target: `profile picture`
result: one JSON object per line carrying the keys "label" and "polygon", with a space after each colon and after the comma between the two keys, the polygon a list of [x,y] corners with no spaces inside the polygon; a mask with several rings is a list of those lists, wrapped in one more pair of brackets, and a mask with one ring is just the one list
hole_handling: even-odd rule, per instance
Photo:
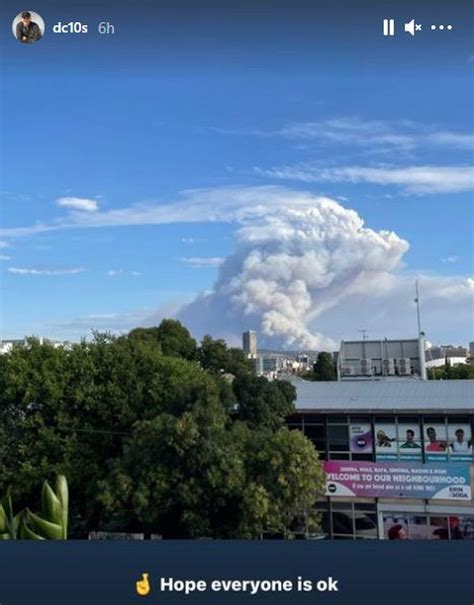
{"label": "profile picture", "polygon": [[20,13],[14,18],[12,26],[13,35],[20,43],[27,44],[35,43],[43,37],[45,30],[45,23],[42,17],[37,12],[26,10]]}

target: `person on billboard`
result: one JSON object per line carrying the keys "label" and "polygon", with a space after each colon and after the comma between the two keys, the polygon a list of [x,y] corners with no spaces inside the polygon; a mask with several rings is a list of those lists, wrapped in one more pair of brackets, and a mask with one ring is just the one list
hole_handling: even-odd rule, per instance
{"label": "person on billboard", "polygon": [[406,532],[400,524],[396,524],[389,529],[387,534],[389,540],[404,540],[408,539],[407,533]]}
{"label": "person on billboard", "polygon": [[437,440],[436,430],[432,427],[428,427],[426,430],[427,437],[429,442],[426,446],[426,452],[446,452],[446,444],[443,442]]}
{"label": "person on billboard", "polygon": [[450,446],[451,451],[454,453],[472,453],[472,441],[465,440],[465,434],[463,429],[460,428],[455,431],[455,435],[456,439]]}
{"label": "person on billboard", "polygon": [[421,448],[421,445],[414,440],[415,434],[415,432],[411,429],[407,429],[406,434],[406,441],[402,444],[401,444],[400,448]]}
{"label": "person on billboard", "polygon": [[377,448],[381,448],[385,447],[390,448],[392,447],[391,442],[395,440],[396,439],[392,439],[382,430],[378,430],[376,434],[376,446]]}
{"label": "person on billboard", "polygon": [[31,20],[31,13],[25,10],[21,15],[21,19],[16,27],[16,36],[19,41],[23,43],[33,43],[39,40],[42,36],[41,30],[38,24]]}

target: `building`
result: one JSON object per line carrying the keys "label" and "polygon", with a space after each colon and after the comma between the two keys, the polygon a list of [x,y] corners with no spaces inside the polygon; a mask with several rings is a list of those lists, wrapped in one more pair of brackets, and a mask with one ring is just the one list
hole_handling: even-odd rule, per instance
{"label": "building", "polygon": [[250,331],[250,330],[243,333],[242,338],[243,350],[247,357],[251,358],[255,358],[257,355],[257,335],[255,331]]}
{"label": "building", "polygon": [[311,382],[292,378],[297,391],[296,413],[286,420],[291,429],[300,430],[312,441],[324,463],[327,478],[326,496],[316,505],[322,516],[322,529],[332,539],[392,539],[405,537],[420,539],[474,539],[474,504],[471,487],[474,482],[473,436],[474,432],[474,380],[433,381],[400,379]]}
{"label": "building", "polygon": [[447,363],[452,366],[459,364],[464,364],[468,363],[469,352],[466,348],[461,346],[455,347],[451,345],[446,345],[442,346],[434,346],[426,350],[426,368],[440,367],[443,366]]}
{"label": "building", "polygon": [[254,370],[257,376],[263,376],[264,372],[263,362],[263,358],[261,356],[257,356],[252,359],[252,361],[254,366]]}
{"label": "building", "polygon": [[[0,354],[6,354],[11,352],[15,346],[28,347],[28,339],[24,339],[2,340],[0,342]],[[70,348],[71,343],[66,341],[63,342],[59,341],[55,341],[45,338],[41,337],[36,339],[40,345],[49,345],[55,348],[63,347],[66,348]]]}
{"label": "building", "polygon": [[0,354],[5,354],[10,353],[15,346],[25,346],[26,342],[25,339],[16,339],[12,340],[1,340],[0,343]]}
{"label": "building", "polygon": [[368,379],[409,377],[426,380],[425,349],[424,337],[413,339],[387,340],[389,339],[376,340],[342,341],[337,359],[338,380]]}

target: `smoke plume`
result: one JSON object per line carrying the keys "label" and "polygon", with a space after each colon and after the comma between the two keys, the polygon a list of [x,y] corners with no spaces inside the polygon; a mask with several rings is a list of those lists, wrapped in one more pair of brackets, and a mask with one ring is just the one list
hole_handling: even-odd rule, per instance
{"label": "smoke plume", "polygon": [[376,231],[366,227],[361,217],[355,212],[328,198],[267,188],[259,191],[254,205],[249,203],[246,211],[239,213],[235,253],[225,259],[219,270],[218,278],[212,290],[201,295],[193,302],[181,310],[179,317],[192,329],[196,336],[209,333],[233,340],[244,329],[255,329],[259,334],[261,346],[274,347],[316,349],[332,348],[334,343],[324,330],[324,324],[318,325],[318,319],[322,313],[340,304],[350,295],[366,291],[400,267],[402,257],[409,247],[407,242],[391,231]]}

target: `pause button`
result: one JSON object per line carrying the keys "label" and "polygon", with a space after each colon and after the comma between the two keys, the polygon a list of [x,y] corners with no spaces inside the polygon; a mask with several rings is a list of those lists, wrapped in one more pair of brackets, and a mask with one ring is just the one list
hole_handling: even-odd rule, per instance
{"label": "pause button", "polygon": [[383,35],[386,36],[394,36],[395,34],[395,24],[394,19],[384,19],[383,22]]}

